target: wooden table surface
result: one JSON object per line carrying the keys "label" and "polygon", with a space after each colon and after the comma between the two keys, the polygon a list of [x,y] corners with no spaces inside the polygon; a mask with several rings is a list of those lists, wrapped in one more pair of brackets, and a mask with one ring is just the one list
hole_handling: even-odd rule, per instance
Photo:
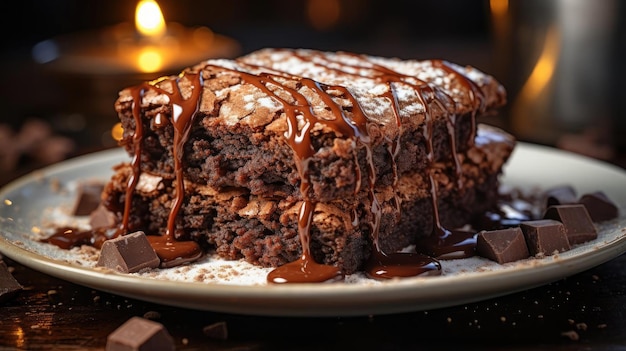
{"label": "wooden table surface", "polygon": [[[0,350],[104,350],[107,335],[132,316],[142,316],[162,323],[174,339],[178,350],[406,350],[410,349],[465,350],[626,350],[626,254],[594,268],[541,287],[490,300],[447,308],[391,315],[378,315],[358,317],[308,318],[261,317],[197,311],[144,302],[86,288],[37,272],[5,258],[5,262],[12,268],[13,276],[25,287],[19,294],[0,305]],[[224,321],[229,332],[226,340],[205,335],[204,328]]]}

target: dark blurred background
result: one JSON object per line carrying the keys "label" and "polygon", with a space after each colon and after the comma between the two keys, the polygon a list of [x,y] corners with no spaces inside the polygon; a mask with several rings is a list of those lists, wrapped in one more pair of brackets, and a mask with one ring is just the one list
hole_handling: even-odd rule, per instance
{"label": "dark blurred background", "polygon": [[[615,0],[420,0],[314,0],[222,1],[158,0],[166,22],[175,22],[187,28],[205,27],[235,43],[217,56],[237,56],[264,47],[302,47],[329,50],[342,50],[377,55],[420,59],[441,58],[461,64],[472,65],[497,77],[508,89],[509,105],[486,120],[515,134],[519,140],[554,146],[622,165],[626,148],[626,2]],[[0,8],[4,16],[2,26],[3,39],[0,51],[0,107],[0,171],[18,167],[25,162],[51,163],[57,158],[93,151],[114,145],[109,129],[118,121],[112,106],[119,90],[128,85],[181,70],[175,65],[150,73],[81,71],[68,60],[74,45],[98,45],[98,32],[123,23],[133,23],[137,1],[128,0],[88,1],[73,0],[37,1],[3,1]],[[41,43],[66,43],[55,48],[55,57],[44,59],[33,54]],[[44,143],[33,149],[28,140]],[[47,160],[41,150],[43,144],[50,155]],[[61,146],[53,144],[60,139],[67,143]]]}

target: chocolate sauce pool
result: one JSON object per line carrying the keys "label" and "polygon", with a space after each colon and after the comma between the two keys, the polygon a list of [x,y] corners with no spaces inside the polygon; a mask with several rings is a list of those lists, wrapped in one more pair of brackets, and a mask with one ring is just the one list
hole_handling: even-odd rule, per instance
{"label": "chocolate sauce pool", "polygon": [[[476,231],[467,232],[443,228],[439,220],[437,186],[432,174],[428,174],[434,226],[430,236],[417,243],[415,252],[382,252],[378,237],[381,215],[380,204],[374,191],[377,175],[373,163],[370,130],[375,127],[363,111],[354,96],[343,86],[326,85],[308,78],[297,78],[281,72],[255,74],[231,70],[247,83],[252,84],[280,103],[287,118],[288,128],[285,137],[294,154],[294,159],[300,178],[300,190],[303,199],[298,218],[298,228],[302,251],[300,259],[276,268],[268,274],[267,281],[273,283],[324,282],[342,280],[344,275],[339,268],[319,263],[313,259],[310,249],[310,231],[316,202],[310,198],[309,161],[316,151],[311,141],[311,128],[318,123],[352,140],[366,151],[368,164],[364,171],[357,165],[354,170],[357,180],[366,172],[370,217],[369,225],[372,244],[370,258],[365,267],[365,273],[372,278],[380,279],[441,274],[440,259],[469,257],[474,255]],[[181,240],[175,236],[178,213],[184,201],[183,150],[200,105],[203,87],[203,74],[186,71],[176,78],[164,77],[156,81],[143,83],[131,89],[135,127],[133,138],[135,155],[131,162],[132,174],[128,181],[121,224],[115,231],[80,231],[70,228],[61,228],[46,241],[63,248],[86,244],[100,247],[104,240],[129,233],[129,221],[133,195],[141,172],[141,149],[144,142],[141,117],[141,102],[146,91],[153,90],[168,97],[171,110],[170,121],[160,114],[158,123],[172,123],[175,130],[173,148],[175,168],[175,198],[169,214],[166,233],[162,236],[149,236],[150,241],[161,261],[161,267],[170,267],[195,260],[202,256],[202,250],[196,242]],[[443,111],[457,110],[445,107],[456,104],[454,100],[435,86],[376,64],[359,55],[352,55],[357,63],[348,64],[319,55],[308,57],[297,56],[302,60],[322,66],[328,70],[359,77],[355,72],[367,70],[380,82],[387,85],[388,89],[384,95],[391,103],[398,129],[402,128],[398,101],[393,84],[404,84],[414,88],[424,109],[425,120],[423,134],[427,141],[427,159],[431,164],[434,160],[432,140],[433,122],[431,111],[435,107]],[[433,61],[433,66],[443,70],[452,75],[468,88],[469,99],[478,113],[484,109],[484,97],[478,86],[466,76],[443,61]],[[314,114],[313,107],[303,94],[279,82],[286,77],[295,79],[318,95],[334,115],[334,119],[320,118]],[[446,117],[448,135],[452,151],[450,157],[454,162],[459,186],[462,172],[455,145],[455,115],[449,113]],[[396,160],[400,141],[400,131],[389,143],[388,151],[393,173],[393,186],[398,180]],[[350,114],[334,101],[338,93],[352,104]],[[508,217],[504,214],[496,219],[483,217],[482,224],[497,226]],[[182,78],[190,85],[190,96],[183,96],[180,85]],[[469,143],[473,143],[476,130],[475,115],[472,115],[472,127]],[[170,83],[172,92],[159,88],[156,84]],[[290,95],[292,103],[280,97],[275,91]],[[401,203],[397,195],[393,201],[399,210]],[[358,193],[362,185],[358,181],[353,192]],[[303,127],[299,129],[298,119],[303,119]],[[243,66],[254,66],[239,62]],[[354,222],[359,223],[355,215]]]}

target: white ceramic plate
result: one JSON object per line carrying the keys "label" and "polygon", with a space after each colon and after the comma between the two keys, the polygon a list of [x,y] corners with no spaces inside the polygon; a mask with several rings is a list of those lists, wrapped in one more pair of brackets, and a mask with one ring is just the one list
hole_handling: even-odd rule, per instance
{"label": "white ceramic plate", "polygon": [[[78,181],[95,179],[106,180],[112,173],[112,166],[126,159],[125,153],[117,149],[100,152],[66,161],[30,174],[4,187],[0,193],[0,251],[8,257],[35,270],[92,288],[142,300],[180,307],[233,313],[280,316],[347,316],[404,312],[444,307],[491,298],[545,284],[590,268],[616,257],[626,251],[626,172],[619,168],[583,157],[549,148],[519,143],[505,170],[504,184],[527,188],[572,184],[580,194],[600,190],[606,192],[620,207],[622,215],[619,219],[601,224],[598,239],[556,256],[524,260],[503,266],[481,258],[447,261],[443,261],[444,275],[437,277],[423,277],[377,282],[356,276],[343,283],[321,284],[268,285],[256,282],[234,280],[222,283],[203,280],[186,275],[192,267],[171,269],[164,277],[147,274],[117,274],[96,269],[75,251],[62,250],[36,241],[37,234],[47,223],[51,208],[62,210],[71,208],[76,198],[75,186]],[[264,281],[264,272],[250,269],[247,277]],[[235,263],[212,261],[227,265],[230,270]]]}

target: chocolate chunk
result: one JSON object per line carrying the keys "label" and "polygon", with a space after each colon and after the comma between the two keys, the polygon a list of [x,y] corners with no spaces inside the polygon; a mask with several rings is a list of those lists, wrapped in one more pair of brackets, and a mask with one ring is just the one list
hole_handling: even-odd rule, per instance
{"label": "chocolate chunk", "polygon": [[86,216],[91,214],[100,204],[101,200],[101,196],[104,186],[102,183],[95,182],[81,183],[78,189],[78,198],[74,208],[73,214],[76,216]]}
{"label": "chocolate chunk", "polygon": [[557,252],[563,252],[568,250],[571,248],[569,243],[565,226],[561,222],[550,219],[541,219],[543,220],[538,220],[522,222],[520,226],[524,234],[529,251],[531,255],[551,255]]}
{"label": "chocolate chunk", "polygon": [[228,334],[227,323],[224,321],[218,322],[208,325],[203,328],[203,334],[208,337],[213,339],[224,340],[228,339]]}
{"label": "chocolate chunk", "polygon": [[482,231],[477,235],[476,251],[479,255],[497,262],[501,264],[521,260],[530,256],[523,232],[519,227],[497,230],[489,231]]}
{"label": "chocolate chunk", "polygon": [[572,186],[566,185],[554,187],[545,191],[546,203],[546,207],[557,205],[572,204],[577,203],[577,195],[576,191]]}
{"label": "chocolate chunk", "polygon": [[107,209],[104,205],[100,204],[95,210],[91,212],[90,216],[89,221],[91,228],[113,228],[117,222],[115,214]]}
{"label": "chocolate chunk", "polygon": [[17,280],[13,277],[5,263],[1,260],[0,256],[0,303],[6,301],[15,296],[18,292],[22,290],[22,287]]}
{"label": "chocolate chunk", "polygon": [[586,194],[585,194],[577,201],[585,206],[591,218],[594,222],[598,222],[610,220],[618,217],[619,211],[616,205],[609,199],[605,193],[600,191]]}
{"label": "chocolate chunk", "polygon": [[100,256],[96,266],[108,267],[123,273],[131,273],[136,272],[144,268],[154,268],[158,267],[160,263],[159,259],[144,233],[140,231],[105,241],[102,246]]}
{"label": "chocolate chunk", "polygon": [[574,205],[561,205],[549,207],[544,215],[544,219],[550,219],[560,221],[565,227],[568,238],[570,244],[580,244],[597,238],[597,231],[584,205],[580,204],[576,204]]}
{"label": "chocolate chunk", "polygon": [[139,317],[132,317],[110,334],[107,339],[106,347],[106,351],[119,351],[150,350],[160,351],[161,350],[175,350],[174,340],[162,324],[146,319]]}

